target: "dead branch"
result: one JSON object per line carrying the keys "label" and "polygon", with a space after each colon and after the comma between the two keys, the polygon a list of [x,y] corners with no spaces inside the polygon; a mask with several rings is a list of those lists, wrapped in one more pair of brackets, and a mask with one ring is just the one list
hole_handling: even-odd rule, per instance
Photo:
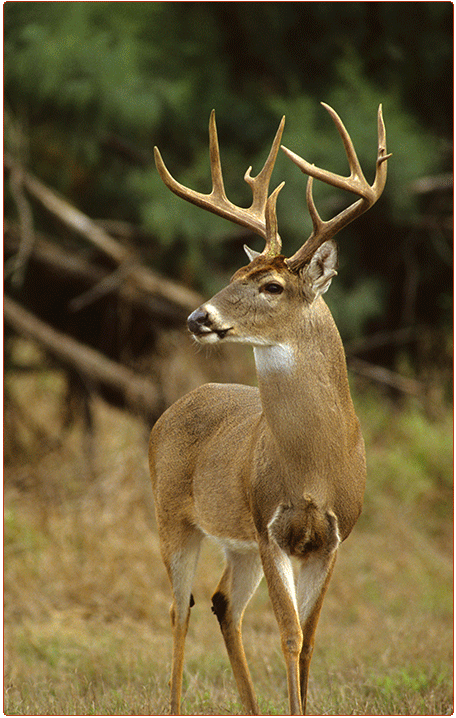
{"label": "dead branch", "polygon": [[[28,192],[46,208],[49,212],[57,217],[78,234],[84,237],[117,262],[122,262],[129,257],[129,251],[114,240],[83,213],[75,208],[71,204],[51,190],[29,172],[23,171],[23,182]],[[12,171],[18,164],[6,153],[4,160],[5,166]]]}
{"label": "dead branch", "polygon": [[[69,304],[69,309],[74,312],[78,311],[106,295],[116,291],[122,292],[122,285],[130,269],[129,265],[126,262],[118,267],[115,271],[102,278],[99,282],[83,293],[71,300]],[[133,299],[130,295],[129,300]]]}
{"label": "dead branch", "polygon": [[384,384],[402,392],[415,396],[422,396],[424,393],[423,385],[418,381],[403,376],[386,368],[375,365],[360,359],[352,357],[348,359],[348,366],[350,370],[358,374],[366,377],[374,381]]}
{"label": "dead branch", "polygon": [[434,192],[451,191],[453,186],[453,177],[452,173],[445,173],[437,175],[421,177],[410,184],[408,188],[412,193],[421,194],[426,194]]}
{"label": "dead branch", "polygon": [[19,223],[20,240],[18,250],[15,256],[11,257],[8,263],[4,268],[5,276],[10,276],[14,285],[21,286],[24,277],[25,267],[32,251],[35,240],[32,210],[23,190],[24,172],[18,165],[12,167],[9,183],[11,194],[16,206]]}
{"label": "dead branch", "polygon": [[[56,217],[72,230],[94,245],[117,264],[130,263],[128,274],[129,280],[139,289],[145,292],[157,295],[184,308],[187,312],[192,310],[202,302],[201,297],[195,292],[160,276],[152,270],[141,265],[139,260],[132,251],[113,238],[94,221],[67,201],[59,196],[29,172],[23,171],[23,184],[31,196],[39,202],[48,211]],[[9,155],[5,155],[4,162],[7,169],[11,170],[17,165]]]}
{"label": "dead branch", "polygon": [[[153,294],[139,289],[126,281],[131,268],[127,263],[121,265],[111,273],[104,267],[88,261],[78,254],[67,249],[63,249],[42,233],[35,231],[35,241],[31,255],[33,260],[53,270],[59,276],[64,276],[68,281],[75,280],[89,287],[67,305],[70,311],[75,312],[110,292],[118,292],[120,296],[127,295],[130,303],[148,312],[154,318],[163,323],[183,323],[188,313],[188,308],[174,302],[169,301],[160,294]],[[7,255],[13,256],[18,252],[20,242],[19,229],[15,223],[5,222],[4,244]]]}
{"label": "dead branch", "polygon": [[[80,255],[70,251],[62,249],[58,244],[53,242],[43,233],[36,231],[34,244],[30,255],[40,263],[53,268],[61,274],[66,276],[70,279],[79,279],[91,284],[101,281],[106,274],[106,270],[98,267],[85,259]],[[5,255],[13,255],[18,252],[20,241],[20,232],[16,223],[5,220],[4,225],[4,243]]]}
{"label": "dead branch", "polygon": [[392,331],[382,331],[366,337],[352,340],[344,344],[346,355],[354,355],[393,344],[399,345],[408,343],[414,339],[416,332],[412,327],[407,327]]}
{"label": "dead branch", "polygon": [[123,366],[105,357],[99,352],[54,329],[5,295],[4,300],[4,313],[5,321],[17,332],[33,339],[39,343],[52,355],[65,365],[70,367],[89,379],[93,385],[102,384],[107,386],[122,396],[126,405],[150,420],[155,420],[162,410],[160,395],[154,384],[146,378]]}

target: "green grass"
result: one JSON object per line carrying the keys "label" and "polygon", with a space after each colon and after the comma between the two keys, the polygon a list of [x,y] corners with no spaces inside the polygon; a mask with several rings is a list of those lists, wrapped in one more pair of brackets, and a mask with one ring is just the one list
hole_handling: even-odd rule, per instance
{"label": "green grass", "polygon": [[[146,435],[142,423],[99,402],[95,403],[94,470],[91,477],[81,454],[82,441],[80,425],[61,433],[60,445],[38,446],[29,430],[21,436],[24,451],[8,454],[5,469],[4,579],[5,715],[160,715],[167,712],[171,646],[169,623],[170,590],[160,558],[147,469]],[[369,472],[364,511],[351,536],[341,548],[319,625],[309,685],[308,712],[317,715],[446,715],[453,713],[452,682],[452,542],[452,413],[449,407],[438,420],[430,421],[417,402],[393,403],[371,390],[355,396],[367,444]],[[210,598],[222,571],[221,556],[209,543],[203,550],[194,590],[195,599],[186,650],[183,712],[196,715],[243,714],[216,620],[210,610]],[[286,681],[278,631],[263,581],[247,610],[244,625],[245,648],[262,712],[271,716],[287,713]],[[59,376],[52,392],[43,392],[28,380],[11,386],[28,406],[35,402],[35,414],[43,426],[59,427],[57,407]]]}

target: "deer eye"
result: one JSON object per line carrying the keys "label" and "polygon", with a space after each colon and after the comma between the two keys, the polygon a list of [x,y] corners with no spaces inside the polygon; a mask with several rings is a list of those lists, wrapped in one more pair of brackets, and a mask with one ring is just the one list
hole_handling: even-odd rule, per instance
{"label": "deer eye", "polygon": [[264,291],[271,294],[278,294],[282,293],[284,288],[281,284],[274,282],[272,282],[267,284],[261,289]]}

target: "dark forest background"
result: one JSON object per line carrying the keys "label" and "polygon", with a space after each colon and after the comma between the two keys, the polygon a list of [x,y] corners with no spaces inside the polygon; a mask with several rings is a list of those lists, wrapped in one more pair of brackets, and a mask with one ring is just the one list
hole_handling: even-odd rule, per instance
{"label": "dark forest background", "polygon": [[[447,365],[451,354],[447,344],[452,324],[452,135],[453,129],[452,4],[447,2],[188,3],[98,2],[49,3],[11,2],[4,6],[5,145],[10,182],[6,184],[7,253],[6,289],[16,300],[67,331],[77,323],[83,340],[98,343],[87,325],[97,323],[105,341],[103,351],[114,355],[105,335],[118,335],[118,327],[107,331],[106,293],[77,312],[67,306],[80,290],[63,270],[50,270],[32,259],[37,231],[65,250],[93,262],[100,251],[27,195],[27,183],[9,168],[23,167],[118,239],[140,261],[169,278],[207,296],[222,286],[244,261],[242,242],[262,246],[243,230],[177,199],[163,186],[153,163],[153,145],[158,145],[171,171],[182,183],[205,192],[209,190],[207,125],[211,108],[216,109],[227,193],[235,203],[249,204],[251,192],[241,178],[250,164],[256,172],[262,165],[281,116],[287,115],[284,143],[310,161],[345,174],[346,162],[339,136],[319,101],[326,101],[339,112],[351,134],[368,178],[373,179],[376,145],[376,109],[383,103],[389,151],[393,152],[386,189],[381,201],[366,215],[341,233],[341,272],[327,297],[345,341],[385,332],[393,338],[366,356],[394,369],[399,356],[407,355],[412,373],[431,365]],[[305,179],[285,157],[279,155],[273,181],[287,180],[277,208],[285,253],[291,255],[310,233],[310,222],[305,204]],[[323,217],[333,215],[347,198],[317,182],[316,199]]]}

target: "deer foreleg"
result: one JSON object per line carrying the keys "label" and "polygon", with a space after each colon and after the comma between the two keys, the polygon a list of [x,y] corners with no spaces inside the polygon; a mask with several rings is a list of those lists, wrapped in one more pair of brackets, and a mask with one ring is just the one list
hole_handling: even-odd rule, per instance
{"label": "deer foreleg", "polygon": [[170,715],[180,715],[181,697],[184,657],[184,649],[190,615],[190,604],[186,616],[182,622],[177,611],[175,603],[173,603],[170,612],[173,635],[173,644],[172,665],[170,683]]}
{"label": "deer foreleg", "polygon": [[162,550],[165,563],[172,587],[174,599],[170,611],[173,639],[172,665],[170,683],[170,715],[180,715],[181,697],[184,657],[184,649],[190,616],[190,610],[194,603],[191,590],[200,548],[201,536],[197,531],[193,535],[186,535],[181,542],[182,548],[174,552],[169,557],[166,544],[162,543]]}
{"label": "deer foreleg", "polygon": [[241,700],[247,714],[259,715],[259,708],[245,655],[242,639],[241,627],[243,614],[246,606],[261,580],[262,574],[261,560],[256,552],[240,553],[227,552],[227,565],[223,575],[212,598],[212,609],[218,619]]}

